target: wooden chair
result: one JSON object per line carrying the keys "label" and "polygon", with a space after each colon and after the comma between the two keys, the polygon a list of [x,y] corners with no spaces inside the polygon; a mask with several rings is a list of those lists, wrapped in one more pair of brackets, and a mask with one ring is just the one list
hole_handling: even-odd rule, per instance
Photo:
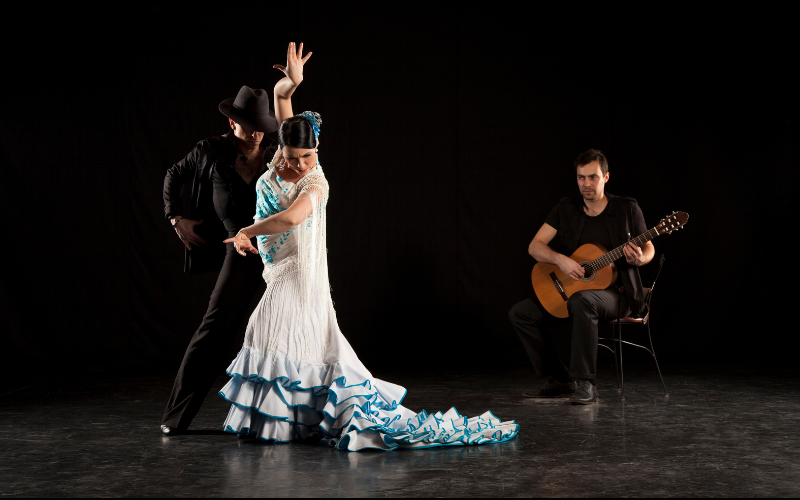
{"label": "wooden chair", "polygon": [[[654,350],[650,328],[651,318],[651,304],[655,283],[659,276],[665,260],[665,256],[661,254],[657,271],[651,287],[647,289],[647,295],[645,302],[647,312],[644,317],[620,317],[620,312],[618,312],[617,318],[606,323],[612,326],[612,332],[616,332],[616,338],[611,339],[600,337],[599,340],[604,340],[611,341],[611,346],[601,343],[598,345],[606,348],[614,354],[615,364],[617,375],[618,391],[621,395],[621,398],[624,402],[624,379],[622,349],[622,344],[626,344],[644,349],[653,357],[665,393],[665,397],[669,397]],[[622,325],[639,325],[646,326],[650,345],[650,349],[645,346],[622,340]]]}

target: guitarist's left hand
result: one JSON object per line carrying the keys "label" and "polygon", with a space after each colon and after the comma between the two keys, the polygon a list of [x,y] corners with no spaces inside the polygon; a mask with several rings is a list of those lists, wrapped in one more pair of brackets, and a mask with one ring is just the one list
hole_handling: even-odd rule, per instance
{"label": "guitarist's left hand", "polygon": [[625,256],[628,263],[633,266],[641,266],[646,264],[650,259],[645,259],[644,254],[641,247],[637,246],[632,242],[628,242],[628,244],[623,248],[623,252]]}

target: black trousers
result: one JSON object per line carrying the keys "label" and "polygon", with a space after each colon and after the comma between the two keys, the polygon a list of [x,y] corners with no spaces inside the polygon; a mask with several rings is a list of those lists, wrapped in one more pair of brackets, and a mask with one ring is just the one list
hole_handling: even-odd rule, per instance
{"label": "black trousers", "polygon": [[199,327],[190,342],[177,375],[170,397],[162,418],[162,424],[185,431],[198,412],[203,401],[217,377],[230,363],[229,354],[233,343],[237,338],[240,325],[249,315],[252,298],[263,282],[262,276],[263,266],[260,256],[249,254],[244,257],[236,253],[232,243],[228,243],[226,256],[209,302],[208,308]]}
{"label": "black trousers", "polygon": [[[623,317],[631,314],[627,298],[613,289],[577,292],[568,299],[569,319],[555,318],[547,312],[535,297],[523,300],[512,307],[509,313],[509,318],[530,358],[536,372],[542,378],[552,376],[564,382],[567,378],[596,380],[599,323],[616,318],[619,311]],[[568,370],[558,357],[547,328],[567,323],[571,318],[572,330],[570,365]]]}

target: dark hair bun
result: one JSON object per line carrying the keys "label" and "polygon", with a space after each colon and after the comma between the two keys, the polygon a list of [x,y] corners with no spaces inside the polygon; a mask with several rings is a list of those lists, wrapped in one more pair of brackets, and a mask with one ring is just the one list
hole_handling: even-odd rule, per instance
{"label": "dark hair bun", "polygon": [[[308,120],[302,116],[294,116],[283,121],[280,126],[278,133],[278,139],[281,147],[288,145],[293,147],[305,149],[311,149],[315,148],[317,144],[314,128]],[[310,114],[314,117],[317,127],[318,131],[322,121],[320,115],[315,112],[305,112]]]}

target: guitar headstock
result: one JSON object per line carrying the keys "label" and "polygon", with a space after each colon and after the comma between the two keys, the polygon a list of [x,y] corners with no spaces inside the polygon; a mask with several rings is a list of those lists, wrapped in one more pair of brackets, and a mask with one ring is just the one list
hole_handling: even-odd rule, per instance
{"label": "guitar headstock", "polygon": [[688,222],[689,216],[686,212],[673,212],[672,214],[667,216],[660,221],[656,228],[660,234],[670,234],[676,230],[682,229],[684,225]]}

